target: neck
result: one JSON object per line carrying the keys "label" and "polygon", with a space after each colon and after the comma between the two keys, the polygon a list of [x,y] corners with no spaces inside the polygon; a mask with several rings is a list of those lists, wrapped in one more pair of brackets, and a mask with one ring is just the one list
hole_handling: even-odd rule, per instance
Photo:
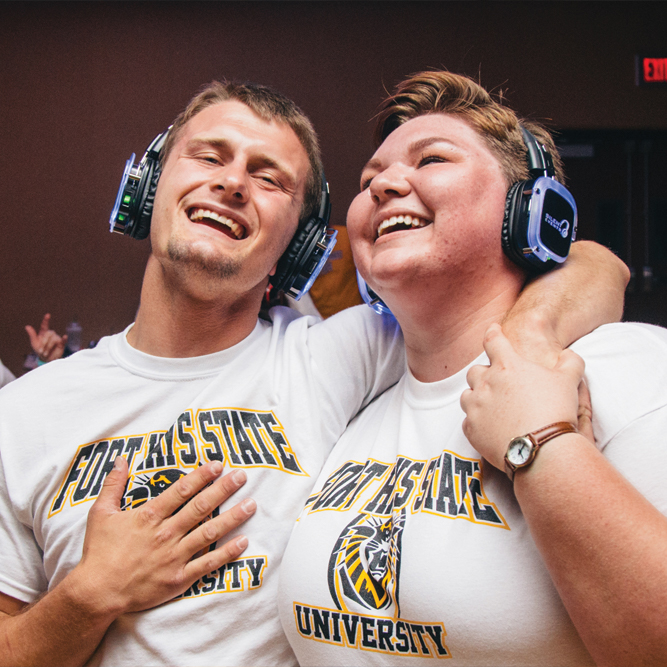
{"label": "neck", "polygon": [[245,294],[226,294],[223,286],[198,276],[191,277],[166,269],[151,255],[148,262],[141,293],[141,301],[135,324],[128,334],[128,341],[134,348],[154,356],[174,358],[184,358],[205,355],[226,349],[240,342],[252,332],[255,327],[265,286],[264,281]]}
{"label": "neck", "polygon": [[404,337],[408,364],[413,375],[422,382],[434,382],[450,377],[468,365],[483,352],[483,338],[485,332],[492,323],[501,322],[517,300],[521,287],[521,280],[513,280],[483,293],[483,298],[479,298],[480,291],[458,287],[454,295],[444,297],[441,289],[433,290],[429,293],[420,292],[420,299],[403,298],[401,306],[390,305],[401,326]]}

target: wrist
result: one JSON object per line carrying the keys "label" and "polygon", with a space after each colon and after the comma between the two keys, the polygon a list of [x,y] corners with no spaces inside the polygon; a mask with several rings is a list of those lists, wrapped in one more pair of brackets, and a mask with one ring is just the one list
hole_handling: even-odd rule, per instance
{"label": "wrist", "polygon": [[585,460],[591,455],[595,457],[599,455],[597,448],[581,432],[564,434],[554,439],[543,447],[531,466],[527,468],[517,470],[514,476],[514,489],[518,499],[520,494],[533,493],[548,493],[552,485],[560,486],[564,475],[570,477],[574,468],[580,468]]}
{"label": "wrist", "polygon": [[114,595],[113,591],[104,588],[101,584],[102,578],[86,572],[85,567],[80,562],[59,585],[56,590],[59,589],[65,603],[71,610],[92,622],[108,626],[118,617],[126,611],[125,606],[120,600],[120,596]]}
{"label": "wrist", "polygon": [[541,312],[539,308],[534,308],[511,317],[502,324],[503,332],[510,341],[516,352],[526,359],[546,367],[554,367],[564,346],[558,337],[555,322],[552,318]]}
{"label": "wrist", "polygon": [[534,462],[543,445],[561,436],[577,432],[577,428],[574,423],[566,421],[555,422],[512,439],[509,443],[504,458],[504,470],[512,482],[516,472],[528,469]]}

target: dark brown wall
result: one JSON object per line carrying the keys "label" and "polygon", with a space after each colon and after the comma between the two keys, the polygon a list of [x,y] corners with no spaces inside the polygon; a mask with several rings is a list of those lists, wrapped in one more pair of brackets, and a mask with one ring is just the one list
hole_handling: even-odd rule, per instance
{"label": "dark brown wall", "polygon": [[0,226],[2,231],[0,357],[17,374],[29,349],[22,325],[39,322],[43,313],[50,310],[57,330],[76,316],[83,326],[84,342],[121,329],[134,318],[148,245],[107,233],[107,222],[125,160],[132,151],[141,154],[153,136],[165,128],[201,84],[223,76],[270,84],[296,100],[313,120],[320,133],[333,194],[334,223],[343,223],[348,202],[356,191],[359,168],[370,155],[371,117],[386,88],[414,70],[438,66],[480,77],[485,86],[506,89],[512,104],[522,113],[567,128],[667,128],[667,91],[639,89],[634,84],[634,53],[664,50],[667,4],[660,2],[527,2],[450,2],[142,3],[27,3],[0,3]]}

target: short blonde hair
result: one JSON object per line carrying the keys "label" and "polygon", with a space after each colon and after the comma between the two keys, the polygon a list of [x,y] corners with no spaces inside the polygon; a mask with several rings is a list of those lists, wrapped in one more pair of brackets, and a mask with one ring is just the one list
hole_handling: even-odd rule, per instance
{"label": "short blonde hair", "polygon": [[375,142],[378,147],[389,134],[402,124],[418,116],[435,113],[444,113],[460,116],[483,138],[489,148],[499,161],[508,186],[517,181],[528,179],[527,151],[520,129],[521,124],[534,135],[540,144],[544,144],[552,155],[556,179],[564,181],[563,165],[552,137],[548,130],[536,123],[520,120],[514,112],[502,104],[502,97],[497,101],[480,85],[471,78],[446,71],[424,71],[412,75],[397,85],[394,93],[384,100],[376,117]]}
{"label": "short blonde hair", "polygon": [[301,213],[301,222],[312,211],[319,206],[321,194],[321,183],[323,175],[323,169],[318,138],[311,122],[293,101],[268,87],[252,83],[237,83],[224,80],[210,82],[189,103],[183,112],[177,116],[170,129],[162,156],[163,165],[177,141],[183,127],[196,115],[208,107],[226,101],[235,100],[243,103],[262,119],[268,121],[276,119],[285,123],[294,131],[305,150],[309,160],[310,166]]}

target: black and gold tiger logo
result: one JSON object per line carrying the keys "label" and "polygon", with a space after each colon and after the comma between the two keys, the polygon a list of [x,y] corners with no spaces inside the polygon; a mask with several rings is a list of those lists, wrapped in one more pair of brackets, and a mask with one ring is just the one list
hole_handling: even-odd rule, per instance
{"label": "black and gold tiger logo", "polygon": [[128,487],[124,495],[124,502],[123,509],[134,509],[142,505],[152,498],[156,497],[168,488],[182,477],[186,475],[186,472],[177,468],[167,468],[155,473],[151,475],[138,475],[128,479]]}
{"label": "black and gold tiger logo", "polygon": [[386,517],[362,513],[347,525],[336,542],[328,565],[328,582],[330,593],[338,609],[355,612],[376,611],[382,610],[398,617],[400,613],[399,591],[401,549],[402,537],[406,519],[405,508]]}

